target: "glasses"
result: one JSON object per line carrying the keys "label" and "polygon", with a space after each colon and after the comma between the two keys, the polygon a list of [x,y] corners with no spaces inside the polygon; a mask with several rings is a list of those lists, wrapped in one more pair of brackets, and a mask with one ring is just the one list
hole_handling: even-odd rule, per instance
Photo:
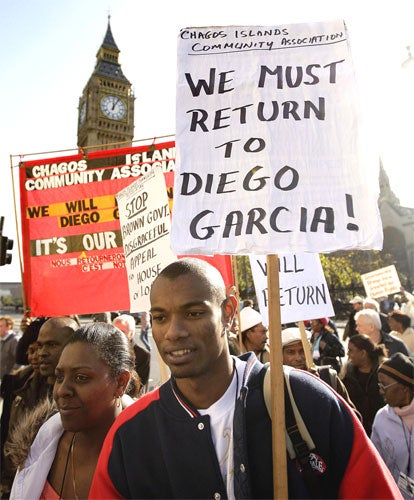
{"label": "glasses", "polygon": [[382,390],[384,391],[388,389],[390,387],[399,383],[400,382],[393,382],[395,383],[391,383],[387,385],[383,385],[382,383],[378,383],[378,387]]}

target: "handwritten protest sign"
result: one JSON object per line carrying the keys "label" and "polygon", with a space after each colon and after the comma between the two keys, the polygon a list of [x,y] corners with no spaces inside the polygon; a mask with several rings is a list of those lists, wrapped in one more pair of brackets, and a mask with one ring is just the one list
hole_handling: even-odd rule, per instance
{"label": "handwritten protest sign", "polygon": [[367,296],[373,298],[387,297],[389,294],[398,293],[401,289],[401,284],[395,265],[390,265],[365,274],[361,274],[361,277],[365,290]]}
{"label": "handwritten protest sign", "polygon": [[378,177],[378,159],[368,151],[360,113],[347,32],[343,21],[272,26],[187,28],[180,31],[178,43],[177,118],[176,134],[177,158],[174,193],[175,213],[172,224],[172,246],[176,253],[268,254],[287,252],[320,252],[351,248],[357,249],[382,248],[382,228],[377,204],[378,186],[372,180]]}
{"label": "handwritten protest sign", "polygon": [[[319,255],[307,253],[279,255],[279,276],[281,320],[283,324],[323,317],[329,317],[334,315],[332,303],[320,260]],[[262,315],[264,324],[268,325],[268,289],[266,256],[250,255],[250,262],[259,308]]]}
{"label": "handwritten protest sign", "polygon": [[[72,314],[85,314],[105,311],[128,310],[130,301],[124,251],[115,195],[138,178],[158,166],[162,168],[170,210],[172,210],[175,161],[175,141],[130,147],[84,152],[71,155],[27,160],[19,156],[20,197],[22,226],[24,274],[23,282],[27,307],[33,316],[52,316]],[[210,257],[200,256],[218,268],[227,284],[232,283],[231,260],[230,256],[215,255]],[[112,293],[95,293],[109,289]],[[55,286],[64,282],[64,287]]]}
{"label": "handwritten protest sign", "polygon": [[177,259],[171,250],[170,243],[170,213],[165,182],[161,167],[154,167],[151,171],[124,189],[116,195],[119,211],[122,237],[127,269],[130,298],[130,310],[134,312],[149,310],[150,306],[149,294],[152,282],[165,266]]}
{"label": "handwritten protest sign", "polygon": [[27,306],[33,316],[53,316],[123,310],[129,309],[129,296],[124,252],[115,195],[140,176],[148,172],[155,166],[160,166],[164,172],[167,195],[172,204],[175,161],[175,142],[171,142],[77,153],[72,155],[28,160],[22,158],[19,165],[24,274],[24,287]]}

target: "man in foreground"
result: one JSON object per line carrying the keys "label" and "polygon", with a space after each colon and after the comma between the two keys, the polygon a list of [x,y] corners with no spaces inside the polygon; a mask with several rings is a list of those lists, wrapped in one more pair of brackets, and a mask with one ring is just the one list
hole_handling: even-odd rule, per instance
{"label": "man in foreground", "polygon": [[[151,292],[152,332],[160,354],[171,370],[171,379],[155,390],[141,398],[119,416],[105,439],[90,492],[90,498],[273,498],[273,484],[271,422],[263,397],[263,378],[266,370],[251,351],[238,358],[229,355],[227,333],[237,306],[237,298],[225,295],[225,286],[219,272],[206,262],[196,259],[181,259],[166,267],[154,281]],[[292,368],[289,379],[295,402],[316,445],[309,460],[317,470],[318,498],[401,498],[396,486],[384,464],[349,407],[335,397],[331,390],[313,376]],[[294,460],[287,459],[289,498],[310,498],[309,491]]]}

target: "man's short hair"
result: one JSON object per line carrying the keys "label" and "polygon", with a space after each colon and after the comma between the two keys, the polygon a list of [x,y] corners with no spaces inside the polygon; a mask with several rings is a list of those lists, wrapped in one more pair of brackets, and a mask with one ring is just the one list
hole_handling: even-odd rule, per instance
{"label": "man's short hair", "polygon": [[175,261],[164,268],[154,281],[153,284],[161,277],[172,280],[186,274],[190,274],[196,277],[206,285],[210,290],[217,304],[221,304],[226,299],[226,290],[224,282],[220,272],[213,266],[204,260],[195,258],[182,258]]}
{"label": "man's short hair", "polygon": [[365,321],[369,324],[373,324],[378,330],[381,330],[382,325],[379,313],[373,309],[361,309],[363,310],[357,312],[355,315],[355,321],[360,317],[364,317]]}
{"label": "man's short hair", "polygon": [[7,315],[5,315],[0,317],[0,321],[5,321],[6,325],[11,328],[15,327],[14,326],[14,320],[11,316]]}

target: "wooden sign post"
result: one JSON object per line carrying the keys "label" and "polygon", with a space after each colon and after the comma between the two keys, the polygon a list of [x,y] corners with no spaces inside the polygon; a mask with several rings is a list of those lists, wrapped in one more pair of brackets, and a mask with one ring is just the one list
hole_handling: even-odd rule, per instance
{"label": "wooden sign post", "polygon": [[314,365],[313,359],[311,354],[310,343],[307,337],[304,322],[299,320],[298,324],[300,331],[303,348],[305,354],[306,364],[307,369],[308,369]]}
{"label": "wooden sign post", "polygon": [[286,449],[285,422],[283,361],[281,335],[280,295],[279,284],[278,255],[267,255],[267,268],[269,311],[269,328],[270,362],[271,407],[272,429],[273,471],[274,499],[288,499]]}

